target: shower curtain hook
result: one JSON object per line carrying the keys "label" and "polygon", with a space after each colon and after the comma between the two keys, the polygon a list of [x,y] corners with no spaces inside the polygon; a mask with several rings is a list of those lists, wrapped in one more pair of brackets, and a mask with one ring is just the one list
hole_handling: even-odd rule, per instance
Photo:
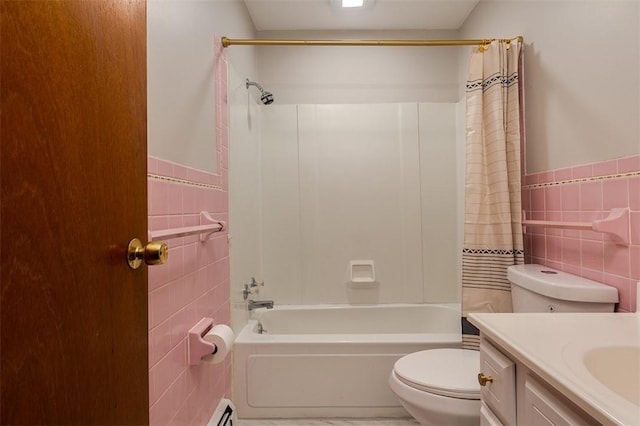
{"label": "shower curtain hook", "polygon": [[488,50],[490,46],[490,44],[495,40],[493,39],[484,39],[483,38],[482,43],[479,47],[479,52],[484,52]]}

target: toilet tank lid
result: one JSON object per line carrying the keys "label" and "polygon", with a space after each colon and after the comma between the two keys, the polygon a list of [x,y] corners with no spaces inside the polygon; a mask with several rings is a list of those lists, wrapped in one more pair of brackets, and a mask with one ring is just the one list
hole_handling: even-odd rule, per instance
{"label": "toilet tank lid", "polygon": [[514,265],[507,268],[507,278],[512,284],[542,295],[562,300],[583,302],[606,303],[618,303],[618,292],[616,288],[611,286],[544,266],[536,264],[527,264],[525,265]]}

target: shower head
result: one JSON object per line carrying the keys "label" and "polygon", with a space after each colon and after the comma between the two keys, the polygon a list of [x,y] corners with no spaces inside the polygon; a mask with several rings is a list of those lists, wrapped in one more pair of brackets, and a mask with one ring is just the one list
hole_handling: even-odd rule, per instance
{"label": "shower head", "polygon": [[273,103],[274,99],[273,95],[270,91],[265,91],[258,83],[251,81],[248,79],[246,79],[246,87],[247,89],[252,85],[256,87],[260,90],[261,93],[260,100],[263,104],[268,105],[272,103]]}
{"label": "shower head", "polygon": [[261,96],[260,99],[263,104],[268,105],[274,102],[273,94],[271,92],[267,91],[263,91]]}

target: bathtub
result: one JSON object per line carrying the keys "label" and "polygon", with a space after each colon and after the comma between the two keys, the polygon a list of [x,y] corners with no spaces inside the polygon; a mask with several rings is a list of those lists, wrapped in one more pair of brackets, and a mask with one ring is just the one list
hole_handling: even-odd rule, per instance
{"label": "bathtub", "polygon": [[259,309],[252,314],[252,318],[236,337],[234,349],[234,388],[233,399],[240,418],[350,417],[403,417],[408,416],[388,387],[388,377],[396,360],[409,353],[432,348],[461,347],[460,310],[458,304],[391,304],[370,306],[332,305],[306,306],[301,305],[277,306],[271,310]]}

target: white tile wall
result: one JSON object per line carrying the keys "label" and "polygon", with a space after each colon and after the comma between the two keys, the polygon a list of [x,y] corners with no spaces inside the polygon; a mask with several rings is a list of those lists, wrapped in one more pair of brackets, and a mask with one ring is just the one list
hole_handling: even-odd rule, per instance
{"label": "white tile wall", "polygon": [[232,325],[237,334],[247,321],[247,311],[240,292],[243,283],[248,282],[254,275],[259,281],[261,276],[260,213],[260,117],[259,106],[249,97],[244,78],[229,64],[229,86],[228,90],[230,131],[231,144],[229,148],[230,176],[230,216],[229,227],[232,238],[230,246],[231,270],[231,281]]}
{"label": "white tile wall", "polygon": [[300,228],[298,143],[297,138],[297,107],[293,105],[271,105],[262,109],[261,172],[262,204],[261,215],[262,249],[262,260],[265,282],[265,288],[260,297],[276,300],[280,304],[301,304],[303,291],[302,278],[302,261]]}
{"label": "white tile wall", "polygon": [[[415,104],[379,104],[375,105],[304,105],[299,107],[300,185],[301,225],[303,264],[303,303],[384,303],[418,301],[422,299],[420,255],[420,197],[417,108]],[[350,260],[369,259],[374,260],[377,284],[369,289],[348,290]]]}
{"label": "white tile wall", "polygon": [[424,278],[424,300],[431,302],[449,302],[458,300],[459,296],[458,276],[460,247],[457,236],[458,221],[462,220],[457,216],[459,201],[457,195],[458,188],[456,167],[458,155],[464,156],[464,150],[459,155],[456,145],[456,104],[419,104],[421,196],[422,208],[422,257]]}
{"label": "white tile wall", "polygon": [[[273,299],[279,304],[434,302],[454,302],[458,300],[457,176],[456,171],[456,104],[375,104],[368,105],[272,105],[261,110],[261,240],[264,287],[259,297]],[[377,283],[369,289],[355,289],[346,285],[349,279],[349,261],[359,259],[374,259]]]}

